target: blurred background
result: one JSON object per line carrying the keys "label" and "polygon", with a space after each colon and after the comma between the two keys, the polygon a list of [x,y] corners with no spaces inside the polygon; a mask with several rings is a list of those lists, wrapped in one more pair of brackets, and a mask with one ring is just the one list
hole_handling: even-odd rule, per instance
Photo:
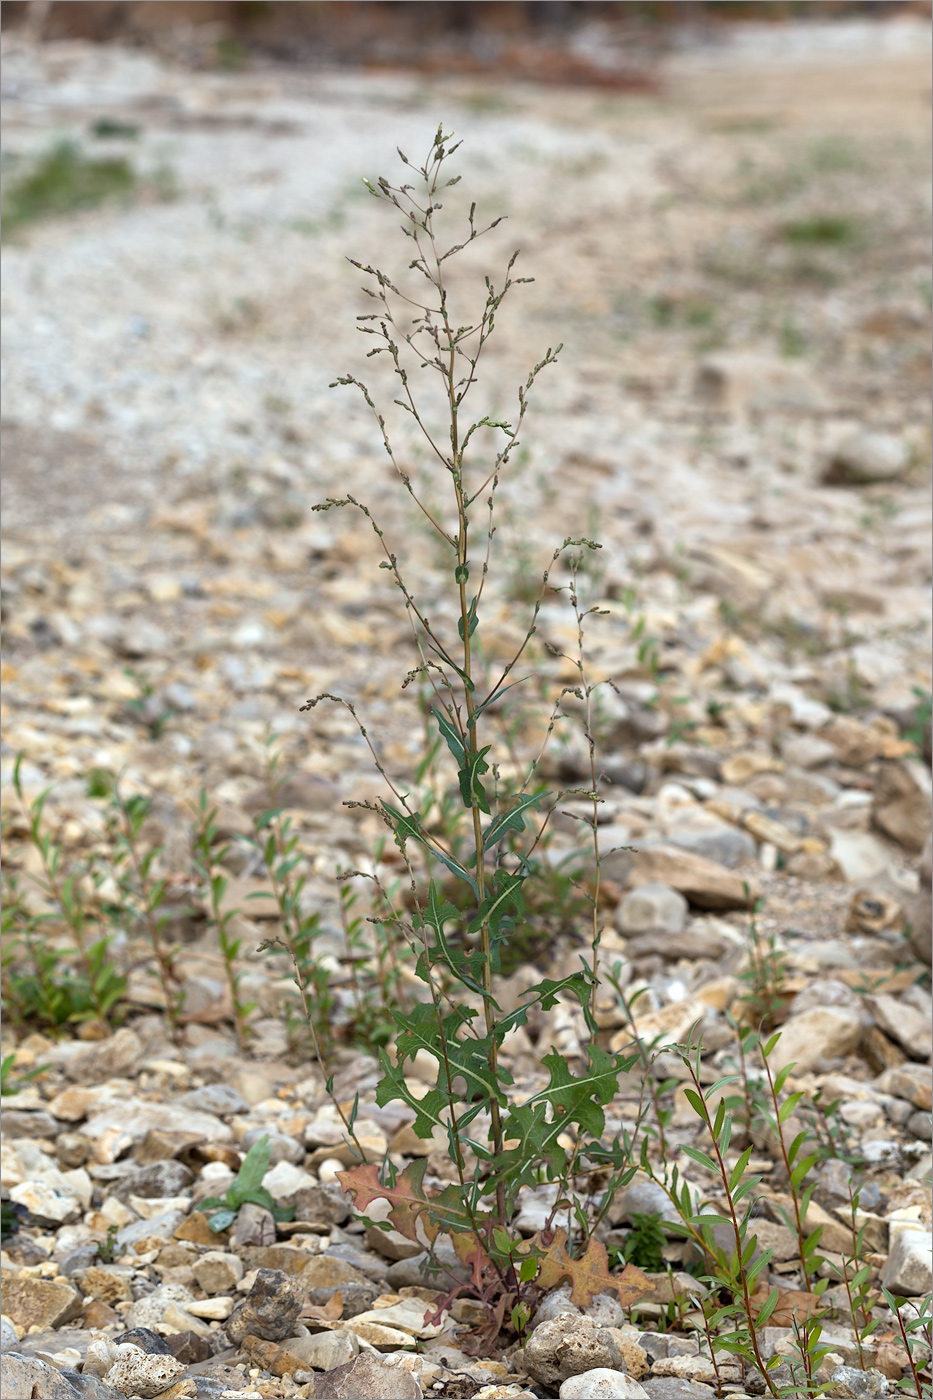
{"label": "blurred background", "polygon": [[[22,751],[27,786],[62,779],[56,798],[81,828],[87,774],[121,772],[182,802],[203,784],[235,810],[257,781],[267,725],[294,742],[290,763],[332,784],[332,800],[372,792],[365,746],[339,713],[298,715],[304,697],[326,687],[361,698],[401,772],[423,743],[398,686],[413,657],[405,613],[386,582],[366,520],[310,507],[351,484],[374,507],[432,598],[442,591],[447,565],[395,489],[371,415],[357,395],[328,387],[340,373],[364,373],[391,417],[392,386],[354,331],[366,304],[348,256],[396,270],[408,262],[394,217],[367,194],[361,178],[400,173],[395,147],[421,160],[440,121],[464,138],[445,218],[455,238],[470,204],[509,220],[451,265],[451,292],[471,314],[487,271],[496,280],[516,246],[530,284],[510,293],[476,395],[478,410],[513,415],[517,385],[550,344],[565,348],[541,388],[503,499],[482,638],[491,666],[519,639],[553,544],[574,531],[604,541],[591,591],[614,611],[593,641],[593,665],[627,688],[615,741],[633,785],[650,786],[685,736],[699,745],[779,744],[782,723],[818,726],[844,712],[913,733],[929,713],[930,3],[164,3],[32,3],[3,10],[5,768]],[[304,816],[322,870],[358,860],[365,818],[319,805],[321,789]],[[404,422],[390,422],[403,463],[442,511],[444,486]],[[548,597],[539,634],[561,650],[573,636],[562,598]],[[544,685],[563,683],[562,662],[538,654]]]}

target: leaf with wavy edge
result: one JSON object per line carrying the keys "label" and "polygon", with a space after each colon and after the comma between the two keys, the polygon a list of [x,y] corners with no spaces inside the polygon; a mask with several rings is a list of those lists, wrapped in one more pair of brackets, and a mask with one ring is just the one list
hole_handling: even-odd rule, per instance
{"label": "leaf with wavy edge", "polygon": [[614,1275],[609,1272],[607,1252],[604,1245],[591,1238],[585,1254],[579,1259],[573,1259],[567,1251],[567,1232],[561,1229],[554,1231],[541,1231],[533,1237],[533,1242],[542,1251],[543,1259],[535,1282],[540,1288],[549,1289],[556,1287],[565,1279],[571,1282],[571,1302],[582,1308],[589,1307],[598,1294],[610,1290],[617,1292],[622,1307],[629,1307],[653,1290],[654,1285],[633,1264],[627,1264],[621,1274]]}

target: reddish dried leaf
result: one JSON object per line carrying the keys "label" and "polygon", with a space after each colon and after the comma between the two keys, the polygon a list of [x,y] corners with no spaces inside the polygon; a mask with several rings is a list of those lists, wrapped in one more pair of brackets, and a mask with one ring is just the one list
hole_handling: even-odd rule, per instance
{"label": "reddish dried leaf", "polygon": [[619,1275],[610,1274],[605,1246],[592,1238],[586,1252],[580,1259],[573,1259],[567,1251],[567,1234],[563,1229],[552,1232],[539,1232],[532,1241],[541,1249],[544,1256],[535,1283],[545,1289],[556,1287],[566,1278],[571,1284],[571,1301],[579,1307],[588,1307],[597,1295],[610,1289],[616,1291],[623,1307],[631,1306],[653,1289],[653,1285],[642,1272],[629,1263]]}
{"label": "reddish dried leaf", "polygon": [[366,1164],[336,1174],[343,1189],[352,1196],[355,1208],[362,1213],[377,1199],[388,1199],[392,1207],[388,1218],[393,1227],[407,1239],[423,1245],[425,1238],[433,1240],[441,1227],[426,1217],[422,1221],[423,1235],[419,1236],[417,1229],[419,1218],[423,1216],[432,1199],[426,1195],[422,1183],[427,1163],[425,1157],[416,1160],[399,1175],[394,1187],[380,1182],[378,1165]]}
{"label": "reddish dried leaf", "polygon": [[342,1292],[338,1291],[334,1293],[325,1305],[314,1305],[308,1302],[304,1305],[299,1315],[300,1320],[338,1321],[342,1318],[343,1306]]}
{"label": "reddish dried leaf", "polygon": [[478,1290],[482,1288],[484,1270],[491,1267],[491,1260],[477,1237],[468,1233],[451,1233],[450,1239],[457,1257],[471,1269],[471,1281]]}

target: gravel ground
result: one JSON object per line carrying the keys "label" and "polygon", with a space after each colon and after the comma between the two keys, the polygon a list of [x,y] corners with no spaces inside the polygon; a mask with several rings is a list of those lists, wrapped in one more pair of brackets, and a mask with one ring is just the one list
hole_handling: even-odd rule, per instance
{"label": "gravel ground", "polygon": [[[394,270],[401,260],[393,223],[359,178],[395,174],[394,146],[420,157],[441,118],[462,136],[463,199],[510,220],[453,268],[450,294],[475,299],[475,277],[522,247],[520,271],[535,278],[501,315],[481,389],[493,414],[514,412],[514,387],[550,344],[565,348],[540,385],[504,505],[482,630],[491,665],[523,636],[528,596],[554,545],[569,534],[597,535],[604,547],[585,583],[609,614],[592,627],[591,673],[614,679],[600,718],[608,842],[637,848],[608,859],[607,945],[643,998],[638,1031],[675,1040],[702,1015],[711,1073],[727,1061],[747,944],[746,880],[764,896],[758,927],[787,954],[781,1014],[799,1088],[837,1100],[858,1151],[873,1235],[872,1277],[916,1299],[929,1290],[930,935],[917,870],[929,829],[930,359],[928,33],[916,23],[739,32],[732,44],[667,58],[658,97],[269,67],[234,75],[191,71],[141,51],[10,41],[3,70],[4,164],[12,179],[62,136],[132,163],[138,182],[132,199],[27,226],[7,239],[4,285],[3,793],[9,871],[27,881],[38,872],[8,780],[19,753],[27,799],[54,781],[46,819],[68,854],[87,855],[102,838],[102,801],[87,795],[88,774],[103,769],[153,798],[150,830],[166,874],[186,881],[192,803],[203,786],[233,833],[261,806],[266,733],[278,733],[293,816],[336,992],[335,1026],[347,1025],[352,997],[333,873],[365,863],[380,825],[369,811],[339,805],[378,792],[364,745],[344,712],[297,707],[325,688],[357,701],[391,771],[410,783],[423,736],[401,682],[416,653],[365,521],[309,506],[348,487],[369,503],[427,597],[442,597],[442,562],[393,482],[365,404],[330,381],[365,368],[376,396],[387,385],[352,334],[364,301],[346,254]],[[337,1142],[319,1069],[290,1044],[283,1017],[293,991],[284,963],[254,951],[271,922],[249,905],[238,916],[255,1032],[249,1054],[236,1050],[213,929],[190,919],[172,971],[187,993],[184,1044],[170,1044],[150,978],[132,971],[118,1036],[55,1041],[9,1019],[2,1042],[21,1068],[52,1066],[7,1103],[2,1191],[32,1213],[4,1250],[4,1386],[67,1384],[18,1366],[84,1367],[84,1395],[444,1395],[710,1395],[711,1367],[693,1335],[659,1333],[662,1293],[636,1321],[596,1305],[595,1321],[619,1334],[606,1355],[622,1389],[580,1389],[532,1351],[467,1359],[468,1305],[437,1333],[409,1317],[425,1283],[352,1220],[321,1149]],[[269,1188],[280,1202],[302,1197],[304,1230],[211,1237],[197,1205],[239,1161],[255,1128],[280,1138]],[[227,1318],[251,1287],[287,1294],[286,1274],[320,1305],[339,1283],[359,1286],[364,1305],[314,1332],[293,1318],[250,1350]],[[412,1155],[408,1125],[374,1107],[375,1060],[346,1046],[337,1092],[360,1091],[368,1132],[400,1165]],[[885,1315],[871,1379],[834,1375],[835,1395],[883,1394],[908,1366]],[[582,1029],[571,1008],[513,1045],[516,1073],[532,1084],[549,1035],[570,1055]],[[577,964],[574,920],[532,946],[511,984]],[[136,1327],[153,1376],[119,1382],[122,1360],[88,1346]],[[426,1347],[423,1364],[356,1318],[385,1307]],[[535,639],[563,651],[574,636],[565,602],[549,594]],[[438,501],[425,456],[403,423],[393,429],[412,476]],[[833,1368],[859,1360],[834,1282]],[[573,674],[543,647],[533,654],[546,702]],[[568,735],[551,762],[554,776],[580,777],[581,742]],[[559,818],[551,853],[583,861],[575,821]],[[544,720],[530,704],[516,732],[519,754],[532,751]],[[826,1215],[842,1202],[830,1160],[814,1197]],[[127,970],[140,966],[140,944],[130,927],[111,946]],[[671,1153],[696,1138],[675,1094]],[[600,1007],[607,1041],[628,1035],[610,994]],[[113,1224],[123,1253],[104,1269],[92,1257]],[[256,869],[230,867],[240,897],[264,887]],[[761,1142],[764,1196],[780,1194],[780,1173]],[[632,892],[661,883],[684,897],[657,907]],[[93,137],[101,118],[138,127],[136,136]],[[620,1243],[639,1203],[619,1201],[612,1228]],[[687,1161],[696,1188],[715,1200],[716,1183]],[[444,1180],[446,1149],[429,1154],[429,1174]],[[159,1374],[158,1337],[179,1361]],[[680,1269],[684,1245],[671,1239],[664,1260]],[[212,1244],[234,1262],[204,1265]],[[796,1288],[791,1262],[772,1277]]]}

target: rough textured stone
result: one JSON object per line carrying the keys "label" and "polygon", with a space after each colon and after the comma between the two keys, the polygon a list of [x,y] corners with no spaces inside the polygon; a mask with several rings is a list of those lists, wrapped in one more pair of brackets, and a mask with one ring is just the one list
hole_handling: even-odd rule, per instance
{"label": "rough textured stone", "polygon": [[[282,1162],[298,1165],[303,1164],[305,1157],[305,1148],[296,1139],[283,1133],[269,1132],[261,1127],[248,1130],[243,1139],[243,1145],[247,1150],[264,1136],[268,1138],[270,1168]],[[270,1186],[274,1196],[282,1194]]]}
{"label": "rough textured stone", "polygon": [[698,365],[695,382],[695,392],[702,401],[716,410],[734,415],[777,411],[792,412],[809,412],[824,408],[826,401],[825,393],[815,379],[798,364],[781,357],[748,351],[724,351],[706,356]]}
{"label": "rough textured stone", "polygon": [[164,1133],[177,1131],[186,1133],[191,1138],[204,1139],[210,1142],[231,1140],[233,1135],[231,1128],[214,1115],[182,1109],[170,1103],[157,1103],[136,1099],[124,1099],[101,1104],[98,1112],[86,1122],[82,1131],[90,1139],[95,1142],[111,1129],[125,1132],[136,1142],[141,1142],[153,1128]]}
{"label": "rough textured stone", "polygon": [[568,1377],[598,1368],[622,1371],[624,1362],[617,1344],[610,1331],[587,1316],[573,1318],[563,1316],[542,1324],[533,1332],[524,1350],[524,1366],[530,1376],[543,1385],[556,1386]]}
{"label": "rough textured stone", "polygon": [[131,1286],[132,1270],[103,1265],[95,1265],[85,1270],[77,1279],[85,1298],[96,1299],[112,1307],[117,1302],[131,1301],[132,1297]]}
{"label": "rough textured stone", "polygon": [[929,837],[933,810],[931,806],[931,779],[928,769],[918,758],[895,762],[881,763],[875,778],[872,817],[874,824],[887,835],[909,850],[920,851]]}
{"label": "rough textured stone", "polygon": [[121,1393],[112,1387],[107,1381],[96,1375],[82,1373],[66,1368],[60,1372],[61,1377],[67,1380],[77,1394],[85,1400],[122,1400]]}
{"label": "rough textured stone", "polygon": [[647,1393],[638,1382],[626,1374],[607,1368],[596,1368],[571,1376],[561,1384],[559,1392],[560,1400],[646,1400]]}
{"label": "rough textured stone", "polygon": [[825,484],[841,486],[863,485],[897,479],[904,473],[910,461],[910,452],[905,440],[892,434],[862,429],[858,429],[836,447],[825,468],[822,479]]}
{"label": "rough textured stone", "polygon": [[908,1054],[914,1058],[924,1060],[928,1059],[933,1049],[933,1030],[930,1023],[930,1015],[907,1002],[887,995],[879,995],[865,999],[877,1026],[893,1039],[900,1043]]}
{"label": "rough textured stone", "polygon": [[171,1355],[171,1349],[166,1341],[155,1332],[145,1327],[134,1327],[119,1334],[113,1338],[114,1345],[130,1344],[136,1346],[148,1354]]}
{"label": "rough textured stone", "polygon": [[918,870],[920,883],[919,892],[914,902],[909,943],[914,956],[929,966],[933,963],[933,895],[931,895],[931,879],[933,879],[933,839],[928,835],[923,850]]}
{"label": "rough textured stone", "polygon": [[130,1329],[140,1328],[151,1330],[164,1322],[167,1308],[172,1304],[182,1308],[188,1303],[193,1301],[193,1294],[183,1285],[176,1283],[165,1283],[137,1300],[127,1314],[127,1322]]}
{"label": "rough textured stone", "polygon": [[220,1117],[235,1114],[243,1114],[248,1112],[249,1106],[242,1096],[232,1087],[226,1084],[219,1083],[204,1086],[181,1095],[176,1102],[180,1107],[208,1113]]}
{"label": "rough textured stone", "polygon": [[59,1327],[80,1315],[82,1307],[81,1296],[71,1284],[61,1279],[50,1280],[22,1276],[6,1279],[3,1286],[3,1312],[15,1323],[27,1329],[31,1327],[48,1328]]}
{"label": "rough textured stone", "polygon": [[195,1181],[194,1173],[181,1162],[169,1159],[150,1164],[122,1178],[110,1192],[118,1199],[126,1202],[131,1195],[147,1199],[171,1198],[186,1194]]}
{"label": "rough textured stone", "polygon": [[646,884],[631,890],[622,901],[616,912],[615,925],[626,936],[656,930],[677,933],[684,929],[688,908],[687,902],[678,891],[662,884]]}
{"label": "rough textured stone", "polygon": [[280,1341],[290,1335],[305,1300],[305,1290],[301,1285],[281,1271],[261,1268],[245,1301],[234,1310],[226,1325],[226,1335],[233,1344],[240,1344],[246,1335],[251,1334],[264,1340]]}
{"label": "rough textured stone", "polygon": [[131,1073],[143,1055],[143,1044],[133,1030],[124,1027],[107,1039],[92,1044],[70,1057],[65,1066],[66,1075],[75,1082],[84,1085],[99,1084],[113,1078],[125,1077]]}
{"label": "rough textured stone", "polygon": [[123,1395],[140,1397],[144,1400],[160,1395],[184,1375],[186,1367],[172,1356],[141,1353],[134,1356],[127,1356],[118,1361],[107,1374],[107,1382]]}
{"label": "rough textured stone", "polygon": [[782,1029],[782,1036],[770,1057],[776,1071],[793,1061],[801,1071],[814,1068],[820,1060],[838,1058],[856,1049],[863,1029],[861,1016],[857,1008],[828,1006],[821,1008],[814,1008],[790,1019]]}
{"label": "rough textured stone", "polygon": [[77,1391],[56,1369],[47,1363],[30,1357],[25,1357],[13,1352],[6,1352],[0,1359],[0,1392],[5,1400],[53,1400],[77,1400]]}
{"label": "rough textured stone", "polygon": [[244,1273],[244,1262],[236,1255],[219,1251],[210,1251],[197,1259],[192,1268],[196,1280],[200,1288],[208,1295],[229,1294],[234,1291]]}
{"label": "rough textured stone", "polygon": [[649,1400],[710,1400],[716,1393],[712,1387],[699,1383],[673,1377],[651,1377],[640,1382]]}
{"label": "rough textured stone", "polygon": [[420,1383],[410,1371],[388,1364],[369,1353],[365,1353],[315,1379],[313,1393],[316,1400],[423,1400],[423,1392]]}
{"label": "rough textured stone", "polygon": [[914,1297],[926,1294],[933,1288],[933,1238],[928,1230],[919,1227],[912,1229],[901,1229],[893,1238],[890,1253],[882,1270],[881,1283],[896,1295]]}
{"label": "rough textured stone", "polygon": [[312,1334],[307,1337],[290,1337],[287,1342],[288,1350],[307,1366],[317,1370],[330,1371],[340,1366],[348,1364],[359,1352],[359,1342],[354,1332],[323,1332]]}
{"label": "rough textured stone", "polygon": [[270,1246],[275,1243],[276,1233],[274,1217],[269,1210],[252,1202],[248,1202],[240,1207],[234,1228],[234,1242],[239,1249],[249,1246]]}
{"label": "rough textured stone", "polygon": [[169,1334],[165,1339],[170,1353],[179,1361],[187,1366],[203,1362],[210,1359],[213,1354],[213,1350],[208,1339],[190,1330]]}
{"label": "rough textured stone", "polygon": [[301,1189],[295,1194],[295,1202],[296,1219],[305,1221],[339,1225],[348,1219],[351,1212],[350,1201],[337,1182],[320,1182]]}
{"label": "rough textured stone", "polygon": [[885,1070],[874,1082],[874,1086],[880,1093],[892,1095],[913,1105],[918,1109],[929,1111],[933,1106],[933,1069],[929,1066],[909,1062]]}
{"label": "rough textured stone", "polygon": [[54,1138],[59,1134],[60,1123],[48,1113],[40,1110],[30,1111],[7,1109],[3,1115],[3,1130],[5,1138],[9,1140],[24,1138]]}

